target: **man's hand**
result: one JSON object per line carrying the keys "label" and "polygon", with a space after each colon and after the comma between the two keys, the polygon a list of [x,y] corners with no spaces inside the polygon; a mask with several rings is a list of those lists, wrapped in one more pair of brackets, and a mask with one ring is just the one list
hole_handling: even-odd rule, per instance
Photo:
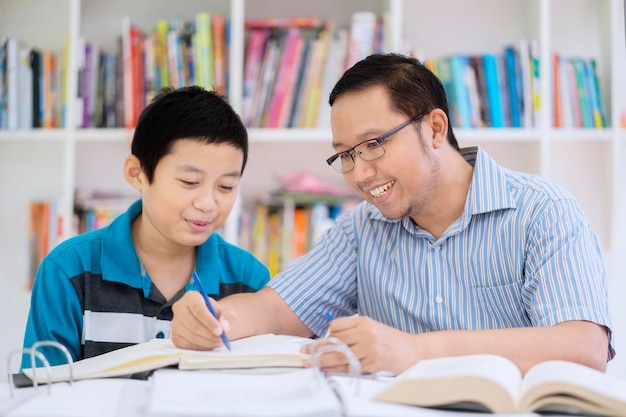
{"label": "man's hand", "polygon": [[[174,344],[180,348],[198,350],[209,350],[214,349],[223,345],[220,335],[229,327],[228,321],[224,319],[219,322],[213,316],[208,309],[200,293],[196,291],[188,291],[181,299],[174,303],[172,307],[174,315],[171,324],[171,338]],[[212,299],[210,299],[219,317],[222,317],[220,305]]]}
{"label": "man's hand", "polygon": [[[338,318],[332,321],[330,331],[331,336],[336,338],[343,342],[349,347],[360,362],[362,373],[375,373],[381,371],[387,371],[398,374],[417,362],[419,358],[416,351],[416,341],[417,335],[408,334],[363,316]],[[320,359],[320,365],[325,371],[334,372],[348,372],[348,360],[342,353],[330,352],[322,355]],[[309,346],[305,346],[304,351],[308,353]]]}

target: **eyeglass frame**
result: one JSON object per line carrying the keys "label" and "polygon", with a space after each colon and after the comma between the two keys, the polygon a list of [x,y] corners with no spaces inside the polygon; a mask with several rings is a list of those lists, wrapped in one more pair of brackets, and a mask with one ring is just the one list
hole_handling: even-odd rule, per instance
{"label": "eyeglass frame", "polygon": [[[429,112],[423,112],[403,123],[402,124],[375,138],[365,140],[347,150],[334,154],[326,160],[327,164],[335,169],[338,173],[344,174],[352,171],[356,165],[355,155],[358,155],[363,161],[370,162],[376,160],[384,156],[386,152],[382,144],[396,133],[415,122],[428,113]],[[356,152],[356,148],[357,148],[364,144],[373,141],[377,143],[383,151],[381,155],[371,159],[365,159],[360,153]],[[333,164],[340,156],[345,154],[351,155],[350,156],[354,165],[349,170],[345,171],[336,168]]]}

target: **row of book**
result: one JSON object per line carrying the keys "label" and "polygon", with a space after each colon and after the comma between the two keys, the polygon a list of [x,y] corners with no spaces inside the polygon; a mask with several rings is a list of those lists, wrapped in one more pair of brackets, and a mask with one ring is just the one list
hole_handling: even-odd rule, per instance
{"label": "row of book", "polygon": [[[334,84],[344,71],[363,57],[386,49],[386,19],[371,12],[355,12],[349,28],[338,27],[332,20],[325,21],[315,18],[267,19],[246,21],[247,37],[244,60],[242,118],[247,127],[291,128],[329,127],[328,96]],[[74,103],[78,113],[76,122],[78,127],[134,127],[139,114],[159,89],[166,86],[202,85],[226,95],[228,82],[229,21],[223,15],[200,12],[192,20],[164,19],[157,21],[151,31],[145,33],[126,19],[115,51],[103,51],[96,42],[81,40],[78,46],[78,77],[77,96]],[[522,39],[517,45],[506,45],[501,52],[476,55],[461,54],[424,60],[430,69],[442,80],[448,97],[452,125],[464,128],[495,127],[539,127],[541,100],[540,82],[541,76],[538,41]],[[6,38],[0,50],[0,128],[7,130],[63,126],[66,104],[67,46],[60,53],[21,46],[15,38]],[[555,54],[552,62],[554,117],[552,121],[554,127],[601,128],[607,126],[606,111],[594,60]]]}
{"label": "row of book", "polygon": [[65,54],[46,49],[41,50],[20,45],[17,39],[9,36],[0,43],[0,129],[8,130],[38,128],[49,128],[60,127],[64,125],[64,100],[66,69]]}
{"label": "row of book", "polygon": [[448,99],[452,126],[464,128],[492,127],[497,128],[505,127],[526,128],[540,126],[540,63],[538,42],[523,39],[516,45],[507,45],[501,52],[472,55],[459,54],[435,59],[426,59],[425,62],[443,83]]}
{"label": "row of book", "polygon": [[359,202],[358,197],[305,193],[278,192],[271,195],[257,202],[252,210],[243,211],[240,220],[240,227],[239,246],[251,252],[262,262],[267,266],[272,277],[282,270],[290,261],[304,255],[321,235],[333,225],[338,215],[352,207]]}
{"label": "row of book", "polygon": [[243,103],[242,116],[245,124],[249,127],[283,128],[292,127],[304,128],[327,127],[329,123],[327,99],[333,86],[347,68],[370,54],[383,51],[388,40],[385,29],[387,19],[370,12],[355,12],[352,16],[350,28],[338,27],[332,19],[323,23],[316,19],[299,19],[295,25],[286,20],[281,27],[250,27],[245,56]]}
{"label": "row of book", "polygon": [[594,59],[584,59],[580,57],[569,57],[559,54],[553,54],[554,120],[554,127],[573,128],[602,128],[607,126],[607,115],[605,105]]}
{"label": "row of book", "polygon": [[43,259],[49,252],[53,248],[60,242],[63,236],[65,224],[59,207],[59,203],[57,199],[51,199],[49,200],[43,200],[31,201],[29,209],[30,214],[29,229],[29,238],[28,242],[29,248],[29,287],[31,287],[40,264]]}
{"label": "row of book", "polygon": [[[466,128],[491,127],[498,128],[502,127],[525,128],[540,127],[541,92],[540,88],[541,74],[538,42],[522,39],[518,45],[506,45],[501,53],[487,53],[480,55],[457,54],[452,56],[425,60],[430,69],[442,80],[448,99],[452,126]],[[607,127],[606,112],[600,86],[595,60],[554,54],[552,65],[553,75],[553,91],[554,117],[551,122],[554,127],[598,128]]]}
{"label": "row of book", "polygon": [[79,65],[78,106],[80,116],[77,124],[82,127],[134,127],[141,112],[162,87],[180,87],[190,85],[199,85],[225,95],[227,90],[227,62],[228,20],[220,13],[198,12],[194,19],[162,19],[156,22],[152,30],[145,32],[124,18],[122,32],[115,51],[105,51],[95,42],[83,40],[79,53]]}
{"label": "row of book", "polygon": [[118,193],[111,193],[96,192],[92,193],[77,193],[74,205],[74,225],[76,233],[80,234],[101,228],[110,224],[116,217],[125,212],[132,203],[140,197],[138,196],[122,195]]}

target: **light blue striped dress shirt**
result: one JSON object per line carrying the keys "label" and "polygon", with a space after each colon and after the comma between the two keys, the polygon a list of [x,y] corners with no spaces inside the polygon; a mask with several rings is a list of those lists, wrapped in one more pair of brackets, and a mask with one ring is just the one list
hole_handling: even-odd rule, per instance
{"label": "light blue striped dress shirt", "polygon": [[[327,312],[337,317],[358,313],[408,333],[465,329],[470,330],[553,325],[567,320],[587,320],[610,328],[606,274],[597,238],[576,201],[565,189],[540,177],[504,169],[479,147],[462,149],[464,158],[475,167],[463,214],[437,239],[408,218],[388,220],[371,204],[364,202],[338,218],[336,226],[321,237],[308,254],[296,260],[268,284],[276,290],[308,328],[321,336],[328,327]],[[611,341],[610,358],[615,354]]]}

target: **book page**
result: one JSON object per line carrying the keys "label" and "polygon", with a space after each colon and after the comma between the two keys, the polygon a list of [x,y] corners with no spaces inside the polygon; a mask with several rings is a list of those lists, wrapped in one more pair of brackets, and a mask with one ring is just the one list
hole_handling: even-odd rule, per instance
{"label": "book page", "polygon": [[202,371],[186,372],[170,369],[157,370],[152,377],[152,387],[148,410],[148,415],[204,416],[237,417],[268,417],[341,416],[341,408],[337,398],[322,374],[316,369],[309,368],[270,373],[254,373],[219,371]]}
{"label": "book page", "polygon": [[414,405],[432,407],[454,407],[465,404],[471,404],[473,409],[481,409],[499,413],[514,412],[514,403],[521,380],[521,373],[514,363],[504,357],[484,354],[441,358],[421,361],[398,376],[388,389],[380,393],[376,399]]}
{"label": "book page", "polygon": [[224,347],[210,351],[203,352],[197,351],[182,351],[178,369],[223,369],[259,367],[303,367],[304,360],[310,356],[299,352],[304,343],[311,343],[311,339],[283,335],[265,334],[232,341],[230,352]]}
{"label": "book page", "polygon": [[543,409],[571,413],[573,407],[591,413],[614,415],[626,415],[626,381],[583,365],[571,362],[554,360],[541,363],[530,369],[525,376],[520,389],[520,408],[531,410],[536,410],[540,407]]}
{"label": "book page", "polygon": [[[366,378],[352,379],[346,376],[333,375],[328,378],[330,384],[338,394],[341,400],[345,417],[447,417],[477,417],[481,415],[471,411],[448,411],[440,409],[433,409],[375,400],[375,397],[393,382],[395,378]],[[516,417],[536,417],[536,414],[523,414],[517,413],[509,415]],[[500,414],[501,417],[507,416],[509,414]]]}
{"label": "book page", "polygon": [[[74,380],[104,377],[130,375],[136,373],[176,364],[178,363],[177,349],[170,339],[154,339],[148,342],[134,345],[121,349],[116,350],[97,356],[74,362],[72,366]],[[51,366],[51,382],[70,381],[70,370],[68,365]],[[47,376],[44,368],[36,368],[37,381],[44,384],[47,380]],[[23,369],[24,374],[33,380],[33,369]]]}
{"label": "book page", "polygon": [[[303,361],[310,356],[298,352],[304,343],[311,343],[311,339],[288,336],[266,334],[236,340],[231,343],[232,352],[223,347],[210,351],[197,351],[177,348],[170,339],[153,339],[147,342],[112,351],[95,357],[84,359],[73,364],[73,379],[77,380],[102,377],[124,376],[178,364],[181,369],[241,368],[273,366],[302,367]],[[57,382],[70,380],[70,371],[68,365],[51,366],[51,381]],[[39,383],[47,382],[47,376],[44,368],[37,368],[36,376]],[[24,369],[24,374],[32,379],[33,375],[32,369]]]}

